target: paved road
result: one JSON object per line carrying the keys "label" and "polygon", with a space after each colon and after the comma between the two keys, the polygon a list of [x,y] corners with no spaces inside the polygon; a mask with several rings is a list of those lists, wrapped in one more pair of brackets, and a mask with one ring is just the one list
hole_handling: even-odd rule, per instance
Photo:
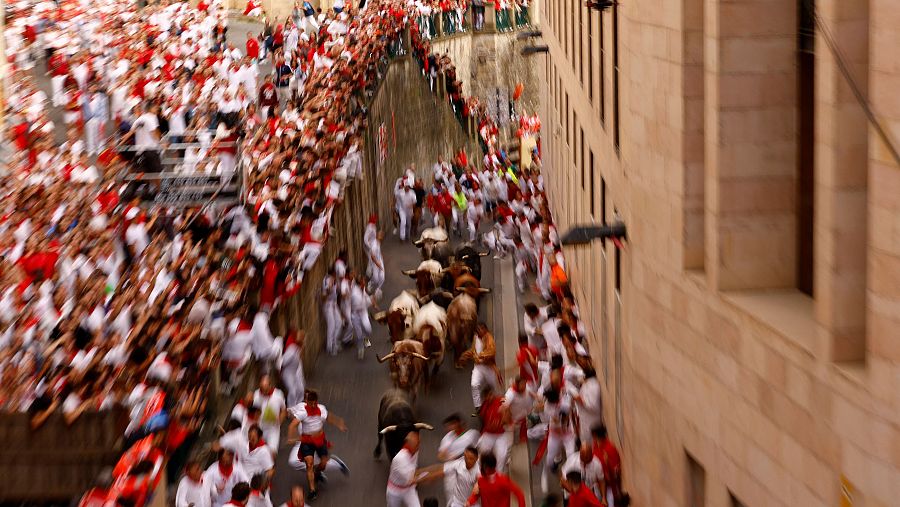
{"label": "paved road", "polygon": [[[330,411],[345,418],[349,429],[345,435],[329,427],[329,439],[333,442],[332,452],[344,459],[351,469],[349,479],[337,474],[330,475],[328,484],[322,487],[315,505],[339,507],[358,506],[380,506],[385,504],[385,493],[389,464],[386,456],[375,462],[372,454],[376,440],[377,409],[382,393],[390,387],[387,365],[378,363],[373,354],[385,355],[390,349],[387,328],[375,322],[372,343],[363,362],[357,360],[355,350],[347,350],[334,357],[320,356],[314,374],[308,380],[308,386],[319,390],[321,402],[325,403]],[[470,370],[454,370],[451,360],[446,360],[429,392],[420,394],[417,404],[418,418],[435,426],[435,432],[423,432],[419,466],[435,463],[438,443],[443,435],[441,424],[442,419],[455,411],[467,416],[473,411],[470,386]],[[418,252],[413,245],[401,242],[389,234],[383,244],[386,272],[383,307],[401,290],[413,287],[412,280],[401,274],[401,270],[414,268],[420,260]],[[287,463],[289,448],[283,448],[279,454],[271,494],[275,506],[286,500],[293,485],[306,485],[305,473],[293,470]],[[433,495],[443,500],[443,485],[438,481],[418,488],[421,500]],[[493,284],[493,260],[484,256],[482,282],[487,288]],[[481,304],[481,317],[488,323],[494,322],[492,297],[486,297]],[[475,425],[476,419],[468,419]]]}

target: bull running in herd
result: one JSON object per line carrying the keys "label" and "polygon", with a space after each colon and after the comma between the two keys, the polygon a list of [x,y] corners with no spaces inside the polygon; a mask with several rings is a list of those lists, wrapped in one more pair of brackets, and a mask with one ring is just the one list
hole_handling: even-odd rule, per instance
{"label": "bull running in herd", "polygon": [[417,268],[402,272],[415,281],[415,289],[403,291],[392,300],[387,310],[374,315],[377,322],[387,325],[393,346],[391,353],[377,360],[388,363],[394,386],[408,393],[414,402],[420,387],[426,387],[434,380],[442,363],[447,348],[452,349],[455,367],[461,368],[460,357],[472,342],[478,318],[478,306],[480,298],[491,290],[481,287],[481,258],[488,253],[479,252],[468,242],[452,250],[447,232],[441,226],[424,230],[415,244],[420,250],[423,259]]}

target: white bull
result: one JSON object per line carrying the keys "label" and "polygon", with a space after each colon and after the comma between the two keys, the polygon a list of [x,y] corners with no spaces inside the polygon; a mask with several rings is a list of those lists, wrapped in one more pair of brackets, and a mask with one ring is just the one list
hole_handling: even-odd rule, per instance
{"label": "white bull", "polygon": [[431,227],[433,228],[424,229],[421,234],[419,240],[414,242],[415,246],[422,249],[422,257],[425,259],[431,259],[436,244],[449,241],[449,236],[443,227]]}
{"label": "white bull", "polygon": [[379,323],[387,324],[392,341],[396,341],[415,338],[415,334],[413,330],[413,325],[417,314],[420,308],[420,304],[414,295],[407,291],[403,291],[392,300],[387,311],[376,314],[375,318]]}
{"label": "white bull", "polygon": [[413,331],[416,340],[422,342],[425,349],[425,355],[429,357],[429,362],[432,367],[428,369],[426,373],[429,377],[437,373],[438,368],[443,361],[445,346],[444,344],[447,330],[447,311],[431,301],[421,307],[415,317],[413,327]]}

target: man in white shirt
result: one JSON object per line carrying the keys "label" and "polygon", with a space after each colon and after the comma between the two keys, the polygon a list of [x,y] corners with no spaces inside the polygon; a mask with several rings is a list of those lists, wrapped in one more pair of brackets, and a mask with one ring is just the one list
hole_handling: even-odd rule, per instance
{"label": "man in white shirt", "polygon": [[480,474],[480,468],[478,462],[478,451],[475,447],[470,447],[465,450],[463,457],[449,462],[445,463],[442,470],[445,483],[445,493],[447,497],[447,507],[465,507]]}
{"label": "man in white shirt", "polygon": [[461,457],[467,448],[474,447],[477,443],[480,436],[478,431],[471,429],[467,430],[460,414],[454,413],[447,417],[444,421],[444,426],[447,432],[439,444],[438,453],[438,459],[445,462],[457,460]]}
{"label": "man in white shirt", "polygon": [[231,498],[232,488],[237,484],[241,482],[248,482],[249,478],[241,466],[234,461],[234,453],[228,449],[221,449],[218,454],[218,460],[207,469],[203,476],[203,480],[209,484],[211,499],[211,507],[223,507]]}
{"label": "man in white shirt", "polygon": [[248,476],[253,477],[261,474],[269,476],[274,472],[274,464],[273,453],[267,445],[267,443],[263,438],[263,431],[258,425],[254,424],[250,426],[247,437],[248,446],[248,450],[246,454],[240,461],[241,466],[243,467]]}
{"label": "man in white shirt", "polygon": [[[344,422],[341,418],[329,413],[325,406],[318,403],[318,392],[309,389],[306,394],[305,402],[289,408],[288,412],[292,418],[288,431],[288,442],[293,443],[299,440],[300,444],[300,452],[307,467],[307,478],[310,490],[309,494],[311,501],[317,496],[316,473],[323,473],[329,461],[329,452],[325,435],[324,428],[326,422],[336,426],[341,432],[346,432],[347,428]],[[320,458],[318,464],[314,463],[316,457]],[[299,439],[295,436],[299,430]]]}
{"label": "man in white shirt", "polygon": [[259,381],[259,388],[253,393],[253,404],[261,409],[261,416],[259,425],[262,431],[262,437],[273,454],[278,452],[280,437],[281,425],[285,418],[287,413],[286,399],[282,391],[274,387],[268,374],[264,374]]}
{"label": "man in white shirt", "polygon": [[600,461],[593,453],[591,440],[583,441],[578,453],[572,453],[565,461],[561,468],[561,474],[564,478],[571,472],[576,471],[581,473],[583,484],[591,490],[598,499],[605,499],[605,489],[603,469]]}
{"label": "man in white shirt", "polygon": [[211,507],[212,493],[210,489],[209,484],[206,480],[199,462],[195,461],[189,461],[185,468],[185,474],[179,483],[177,490],[175,502],[175,507]]}
{"label": "man in white shirt", "polygon": [[413,431],[407,434],[405,444],[399,453],[392,459],[390,469],[386,492],[386,507],[421,507],[416,487],[419,477],[417,469],[418,463],[419,435],[417,431]]}
{"label": "man in white shirt", "polygon": [[416,196],[410,185],[405,185],[397,194],[397,208],[399,215],[399,235],[401,241],[406,241],[409,234],[416,201]]}
{"label": "man in white shirt", "polygon": [[599,425],[603,422],[602,399],[601,387],[596,375],[596,371],[590,367],[583,369],[584,381],[581,385],[577,394],[574,399],[578,411],[579,421],[579,435],[582,442],[586,442],[590,441],[592,428]]}
{"label": "man in white shirt", "polygon": [[155,106],[151,105],[151,110],[144,112],[142,105],[137,103],[134,107],[134,114],[136,118],[131,128],[135,150],[138,155],[136,164],[140,171],[154,173],[161,171],[161,163],[158,150],[161,136],[158,117],[153,110]]}

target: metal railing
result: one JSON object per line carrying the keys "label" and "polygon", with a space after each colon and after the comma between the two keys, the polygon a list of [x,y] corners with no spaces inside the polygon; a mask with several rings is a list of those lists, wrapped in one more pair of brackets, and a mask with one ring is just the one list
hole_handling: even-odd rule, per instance
{"label": "metal railing", "polygon": [[529,7],[516,5],[507,9],[496,10],[492,4],[483,6],[472,6],[460,14],[455,10],[439,12],[433,12],[428,15],[421,15],[417,17],[416,22],[423,38],[431,40],[463,33],[502,33],[531,26]]}

